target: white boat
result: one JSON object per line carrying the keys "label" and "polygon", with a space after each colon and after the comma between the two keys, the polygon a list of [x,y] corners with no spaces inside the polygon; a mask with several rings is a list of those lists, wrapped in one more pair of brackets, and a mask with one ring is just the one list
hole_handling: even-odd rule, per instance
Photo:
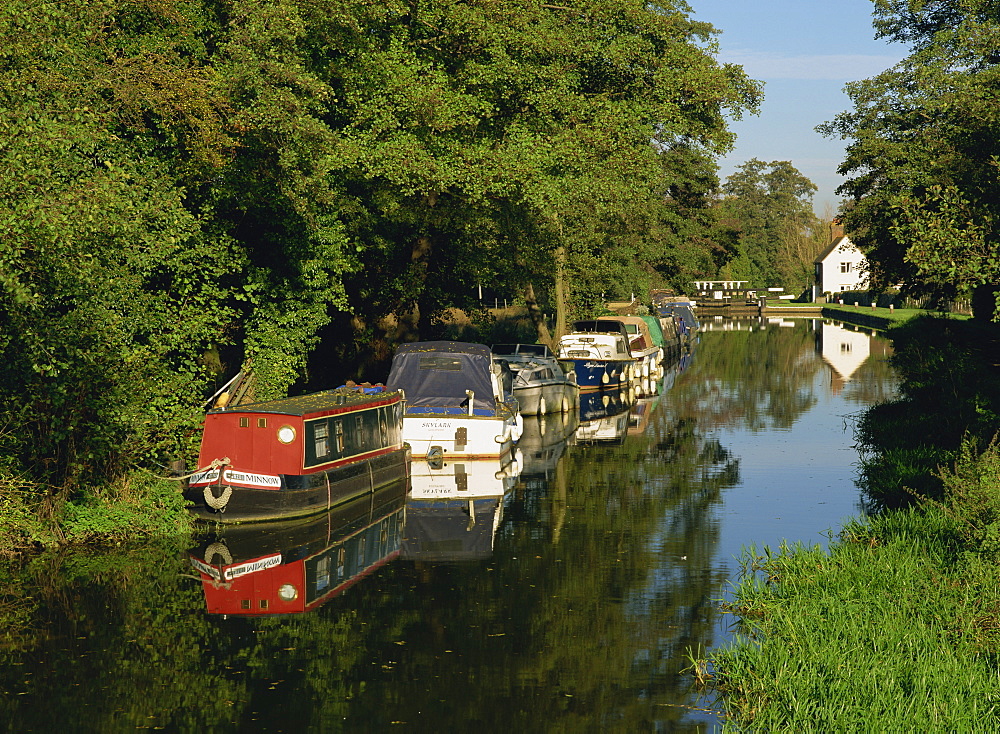
{"label": "white boat", "polygon": [[522,420],[512,390],[512,375],[505,362],[495,357],[485,345],[448,341],[434,341],[402,344],[394,356],[387,384],[405,393],[401,438],[409,447],[413,458],[429,457],[452,461],[458,458],[486,458],[507,456],[522,432]]}
{"label": "white boat", "polygon": [[513,374],[513,393],[518,402],[521,415],[526,416],[550,413],[566,413],[576,407],[579,393],[575,370],[568,364],[559,362],[547,347],[541,344],[496,344],[491,347],[493,354],[507,362]]}
{"label": "white boat", "polygon": [[656,342],[650,329],[648,322],[640,316],[621,316],[617,318],[624,324],[629,336],[629,348],[636,360],[636,379],[645,381],[658,380],[662,375],[663,350]]}
{"label": "white boat", "polygon": [[411,466],[409,498],[413,500],[462,499],[493,497],[501,497],[513,488],[521,472],[521,458],[518,449],[502,458],[441,461],[436,459],[412,461]]}
{"label": "white boat", "polygon": [[561,337],[558,346],[558,360],[573,365],[581,391],[616,389],[630,384],[633,379],[636,361],[629,348],[629,335],[623,323],[615,318],[575,321],[571,332]]}

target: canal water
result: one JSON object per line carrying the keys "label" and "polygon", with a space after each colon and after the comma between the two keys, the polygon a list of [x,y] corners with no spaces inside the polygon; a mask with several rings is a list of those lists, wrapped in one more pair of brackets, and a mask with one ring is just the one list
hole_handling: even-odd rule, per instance
{"label": "canal water", "polygon": [[894,394],[886,344],[880,337],[826,320],[708,320],[693,353],[669,368],[654,397],[586,399],[576,414],[527,420],[516,463],[414,464],[411,488],[398,487],[327,516],[288,526],[204,534],[177,547],[49,557],[0,571],[0,588],[24,592],[0,597],[1,718],[10,732],[111,732],[153,729],[188,732],[476,731],[480,732],[715,731],[720,725],[719,703],[700,693],[685,670],[689,653],[702,654],[729,641],[734,619],[719,609],[738,573],[741,549],[749,544],[825,543],[845,518],[862,512],[855,477],[854,420],[865,407]]}

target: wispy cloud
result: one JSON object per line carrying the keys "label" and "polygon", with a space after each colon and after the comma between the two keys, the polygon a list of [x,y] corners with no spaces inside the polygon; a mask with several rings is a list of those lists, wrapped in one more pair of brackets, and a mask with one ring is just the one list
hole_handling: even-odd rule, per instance
{"label": "wispy cloud", "polygon": [[776,53],[745,50],[721,51],[717,58],[720,62],[740,64],[751,78],[763,80],[789,79],[806,80],[852,81],[871,77],[891,67],[900,61],[900,57],[883,55],[839,54],[787,56]]}

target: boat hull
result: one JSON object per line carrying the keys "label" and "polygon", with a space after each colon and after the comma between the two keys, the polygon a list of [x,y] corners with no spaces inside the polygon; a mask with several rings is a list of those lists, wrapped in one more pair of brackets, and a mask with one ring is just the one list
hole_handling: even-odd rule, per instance
{"label": "boat hull", "polygon": [[573,383],[565,381],[519,387],[515,386],[513,392],[518,403],[521,414],[525,416],[530,416],[552,413],[564,413],[574,409],[578,401],[579,386]]}
{"label": "boat hull", "polygon": [[635,364],[635,360],[618,360],[591,358],[582,358],[578,359],[560,359],[561,362],[572,363],[576,376],[580,392],[599,390],[617,390],[631,382]]}
{"label": "boat hull", "polygon": [[441,456],[448,459],[461,458],[498,458],[509,454],[513,445],[520,436],[520,417],[514,409],[504,411],[496,415],[468,415],[458,411],[450,412],[442,410],[408,410],[404,412],[402,435],[404,443],[408,444],[413,458]]}
{"label": "boat hull", "polygon": [[[327,512],[340,505],[381,490],[408,477],[409,457],[405,448],[396,448],[377,452],[374,456],[353,460],[347,464],[304,474],[262,475],[242,471],[237,467],[226,467],[194,476],[183,494],[193,505],[188,509],[198,520],[230,524],[282,520]],[[247,486],[253,483],[261,486]]]}

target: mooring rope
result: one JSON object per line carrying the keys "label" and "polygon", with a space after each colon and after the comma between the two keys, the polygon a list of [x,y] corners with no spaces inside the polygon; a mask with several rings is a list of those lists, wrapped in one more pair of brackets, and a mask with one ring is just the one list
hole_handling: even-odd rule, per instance
{"label": "mooring rope", "polygon": [[204,467],[198,469],[191,473],[179,476],[162,476],[145,469],[144,470],[156,477],[162,479],[180,481],[186,480],[195,475],[206,471],[224,466],[230,463],[229,457],[222,457],[224,458],[214,460]]}

